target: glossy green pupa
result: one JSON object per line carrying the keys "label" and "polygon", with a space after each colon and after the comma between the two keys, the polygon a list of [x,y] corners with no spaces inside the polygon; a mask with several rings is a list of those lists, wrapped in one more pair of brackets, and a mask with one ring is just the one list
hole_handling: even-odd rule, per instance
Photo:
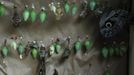
{"label": "glossy green pupa", "polygon": [[85,41],[84,40],[84,45],[86,49],[86,50],[90,49],[91,45],[91,41],[89,40],[89,36],[87,34]]}
{"label": "glossy green pupa", "polygon": [[5,38],[4,44],[1,48],[1,52],[4,58],[5,57],[8,55],[9,49],[7,46],[7,40]]}
{"label": "glossy green pupa", "polygon": [[6,13],[5,12],[4,2],[0,2],[0,16],[2,16]]}
{"label": "glossy green pupa", "polygon": [[77,7],[75,3],[75,1],[72,6],[72,16],[74,16],[75,15],[77,11]]}
{"label": "glossy green pupa", "polygon": [[70,10],[70,6],[68,2],[66,1],[68,0],[64,1],[64,7],[65,13],[68,13]]}
{"label": "glossy green pupa", "polygon": [[91,0],[89,4],[91,10],[94,10],[96,6],[96,1],[95,0]]}
{"label": "glossy green pupa", "polygon": [[23,54],[25,50],[25,47],[21,42],[18,46],[18,50],[19,54],[23,55],[21,54]]}
{"label": "glossy green pupa", "polygon": [[75,44],[75,46],[76,50],[80,50],[81,49],[81,45],[80,41],[77,41]]}
{"label": "glossy green pupa", "polygon": [[74,44],[74,50],[77,52],[81,50],[81,45],[82,45],[80,41],[80,36],[78,36],[76,42]]}
{"label": "glossy green pupa", "polygon": [[33,48],[31,54],[34,59],[37,58],[38,54],[38,52],[36,48]]}
{"label": "glossy green pupa", "polygon": [[27,5],[26,5],[24,10],[23,13],[23,19],[24,21],[28,21],[28,20],[30,16],[30,12]]}
{"label": "glossy green pupa", "polygon": [[10,45],[12,49],[13,48],[15,50],[17,50],[17,46],[18,46],[15,40],[12,40]]}
{"label": "glossy green pupa", "polygon": [[45,22],[46,18],[47,15],[44,7],[42,7],[39,15],[40,19],[40,22],[43,23]]}
{"label": "glossy green pupa", "polygon": [[101,51],[103,58],[108,58],[108,54],[109,54],[108,48],[104,47],[103,47]]}
{"label": "glossy green pupa", "polygon": [[3,46],[2,49],[2,53],[3,57],[6,57],[8,55],[9,49],[8,50],[7,46]]}
{"label": "glossy green pupa", "polygon": [[32,5],[32,8],[30,16],[31,16],[31,21],[34,22],[36,21],[36,16],[37,16],[34,5]]}

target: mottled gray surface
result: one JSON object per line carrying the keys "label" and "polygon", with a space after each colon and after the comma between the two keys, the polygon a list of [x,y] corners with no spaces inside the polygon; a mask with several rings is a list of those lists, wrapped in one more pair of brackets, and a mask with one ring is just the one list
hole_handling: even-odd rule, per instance
{"label": "mottled gray surface", "polygon": [[[48,14],[46,24],[41,25],[38,19],[35,24],[29,23],[22,23],[20,27],[16,29],[11,24],[11,9],[13,4],[9,2],[5,2],[8,9],[5,17],[0,18],[0,38],[1,42],[0,43],[6,38],[9,38],[12,34],[23,35],[25,40],[25,41],[30,40],[43,40],[45,44],[48,47],[50,45],[51,41],[50,41],[52,37],[54,38],[58,37],[62,39],[63,41],[66,36],[71,36],[72,40],[71,39],[72,44],[76,39],[76,36],[79,35],[83,36],[83,38],[86,34],[90,34],[90,38],[93,42],[94,43],[96,36],[98,32],[97,28],[98,26],[98,19],[93,16],[90,17],[87,23],[87,20],[82,21],[78,21],[76,20],[77,16],[73,17],[72,17],[69,15],[64,15],[61,21],[56,21],[54,15],[47,9],[48,10],[47,12]],[[94,47],[93,48],[86,56],[80,56],[82,55],[78,53],[76,56],[71,56],[62,64],[58,64],[58,60],[60,56],[53,56],[53,57],[48,59],[47,61],[49,62],[46,67],[47,69],[47,75],[52,75],[54,67],[55,68],[58,70],[59,74],[60,75],[102,75],[102,74],[104,71],[106,65],[107,65],[106,61],[100,61],[100,59],[99,50]],[[38,75],[37,72],[37,68],[38,62],[37,60],[33,60],[31,56],[30,55],[26,58],[24,60],[20,60],[18,55],[17,52],[18,51],[10,50],[10,54],[9,55],[5,60],[5,62],[7,66],[5,69],[8,75]],[[121,69],[119,64],[126,63],[123,61],[127,59],[121,58],[119,59],[115,59],[111,61],[108,62],[114,75],[116,74],[115,72],[120,69],[122,70],[122,66]],[[19,9],[21,12],[24,5],[25,4],[27,4],[31,6],[31,1],[25,0],[10,0],[14,2],[19,6]],[[36,3],[36,11],[39,12],[40,5],[43,4]],[[43,0],[47,2],[49,2],[49,0],[48,0]],[[89,64],[92,64],[92,66],[89,66]],[[1,75],[2,75],[1,71],[0,74]],[[44,3],[45,5],[46,3],[44,2]]]}

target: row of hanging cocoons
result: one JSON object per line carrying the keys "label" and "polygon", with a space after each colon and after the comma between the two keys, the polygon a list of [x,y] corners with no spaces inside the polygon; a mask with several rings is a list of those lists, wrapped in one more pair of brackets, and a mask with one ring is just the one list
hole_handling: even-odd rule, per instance
{"label": "row of hanging cocoons", "polygon": [[[37,14],[35,10],[35,6],[33,3],[30,10],[30,7],[27,5],[26,4],[24,10],[23,8],[22,16],[20,18],[23,19],[24,22],[28,21],[29,19],[33,22],[35,22],[37,18],[37,15],[39,15],[39,18],[41,23],[45,23],[47,16],[47,10],[49,10],[56,16],[56,20],[60,20],[61,18],[64,14],[64,13],[66,14],[71,12],[71,15],[74,16],[75,16],[78,9],[77,3],[79,2],[76,0],[71,0],[73,1],[69,0],[64,0],[60,2],[53,1],[50,3],[48,5],[49,8],[47,8],[44,6],[42,6],[40,12]],[[4,16],[6,8],[3,1],[1,1],[0,4],[0,16]],[[18,13],[17,10],[17,6],[14,5],[14,13],[16,17]],[[93,0],[94,1],[90,1],[90,6],[94,7],[95,5],[95,1]],[[86,0],[80,0],[81,2]],[[19,15],[17,16],[19,17]]]}

